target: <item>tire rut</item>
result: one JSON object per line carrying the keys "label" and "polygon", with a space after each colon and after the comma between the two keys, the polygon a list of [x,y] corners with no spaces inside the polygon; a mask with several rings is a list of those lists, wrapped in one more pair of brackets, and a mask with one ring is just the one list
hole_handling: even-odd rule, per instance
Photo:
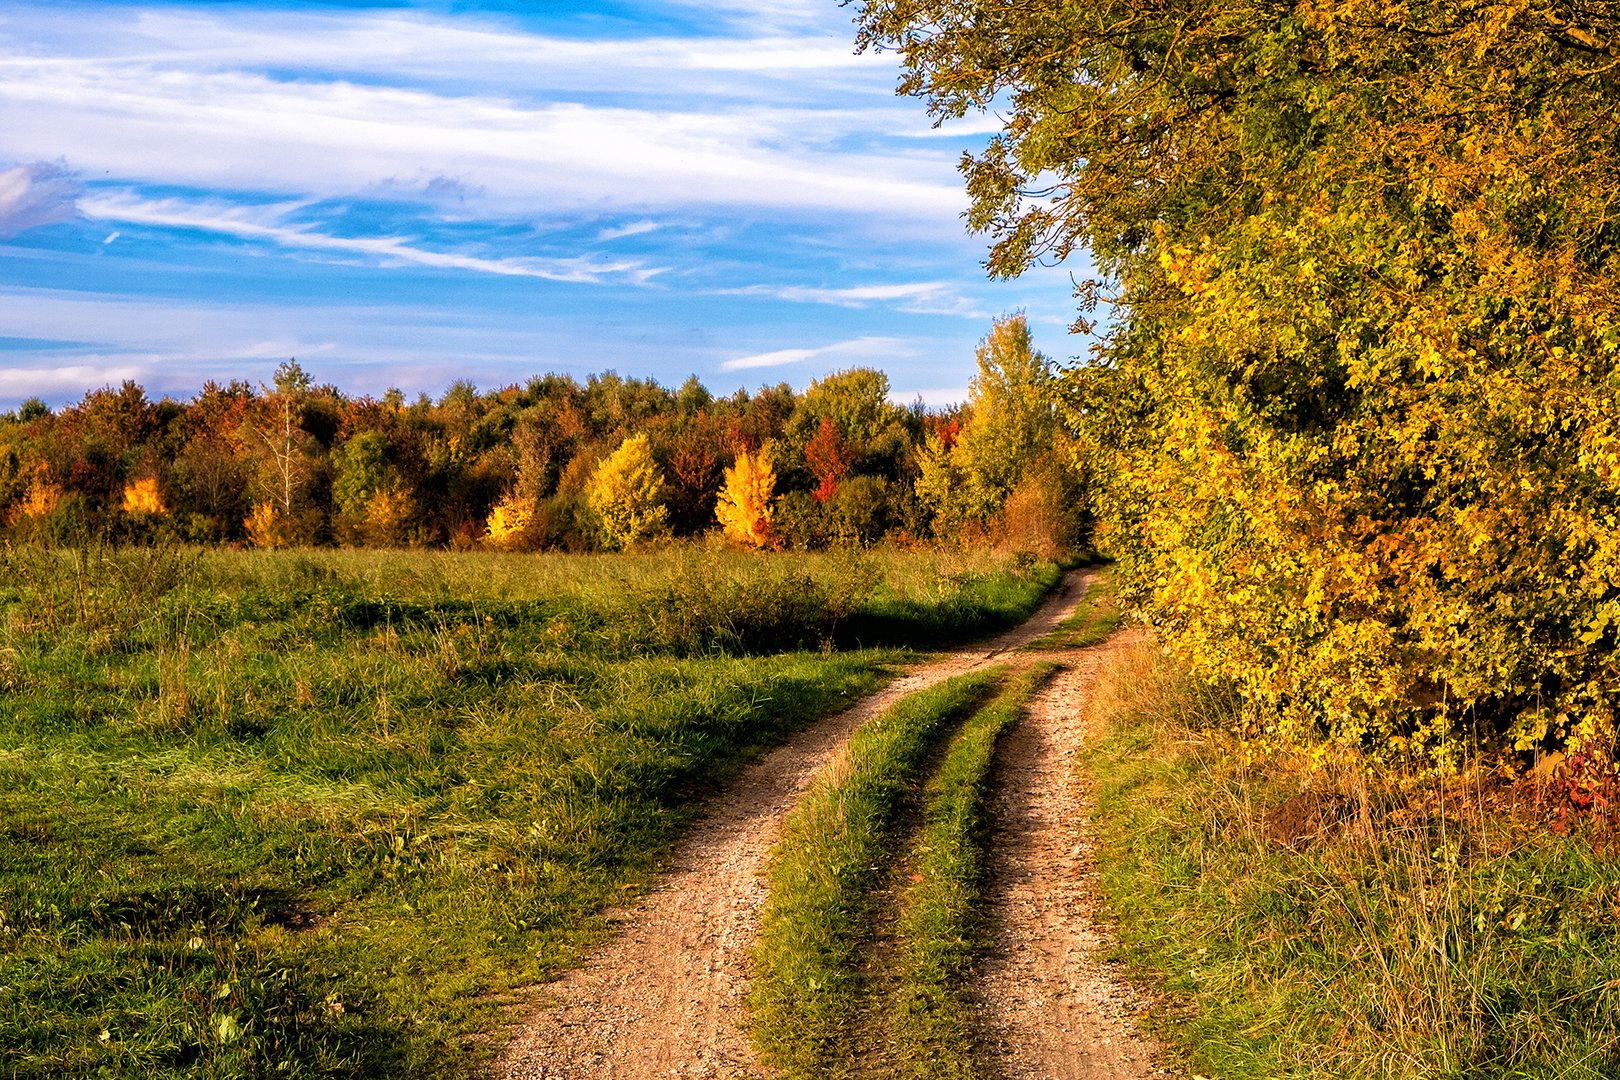
{"label": "tire rut", "polygon": [[579,967],[541,989],[541,1003],[526,1016],[497,1063],[496,1074],[509,1080],[666,1077],[703,1078],[765,1077],[771,1074],[758,1064],[742,1026],[748,982],[747,961],[765,897],[763,871],[780,824],[816,772],[859,725],[906,695],[992,663],[996,657],[1051,632],[1081,601],[1090,573],[1070,572],[1030,620],[987,643],[933,659],[853,707],[802,732],[746,769],[677,849],[669,872],[637,903],[609,917],[618,928],[614,938]]}
{"label": "tire rut", "polygon": [[1022,721],[1005,735],[990,807],[992,822],[989,909],[993,948],[981,965],[971,991],[981,1023],[982,1071],[1001,1080],[1146,1080],[1169,1076],[1154,1065],[1161,1048],[1137,1033],[1134,1021],[1143,1003],[1100,958],[1110,942],[1098,923],[1093,849],[1086,826],[1091,808],[1077,771],[1077,755],[1086,740],[1086,701],[1099,670],[1138,631],[1125,631],[1101,645],[1049,654],[1066,666],[1031,702]]}

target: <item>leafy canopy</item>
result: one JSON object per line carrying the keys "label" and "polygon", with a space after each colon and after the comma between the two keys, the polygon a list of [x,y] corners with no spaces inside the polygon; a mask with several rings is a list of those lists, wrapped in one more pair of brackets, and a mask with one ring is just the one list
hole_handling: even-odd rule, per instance
{"label": "leafy canopy", "polygon": [[995,105],[1006,124],[984,152],[964,160],[972,225],[994,236],[989,268],[1000,275],[1087,249],[1108,281],[1082,288],[1083,314],[1104,293],[1117,307],[1091,362],[1065,373],[1062,390],[1098,476],[1101,509],[1132,588],[1176,651],[1245,695],[1249,736],[1297,745],[1357,744],[1375,751],[1453,761],[1474,732],[1511,750],[1570,742],[1599,762],[1613,757],[1620,615],[1620,348],[1615,261],[1620,209],[1620,6],[1395,0],[1315,2],[869,0],[859,5],[863,43],[898,49],[908,68],[902,90],[923,96],[940,117]]}
{"label": "leafy canopy", "polygon": [[772,499],[776,481],[771,449],[767,446],[752,454],[745,451],[739,452],[735,464],[724,472],[725,481],[717,502],[717,518],[728,541],[741,546],[756,549],[765,549],[775,545],[776,538],[772,520],[774,513]]}

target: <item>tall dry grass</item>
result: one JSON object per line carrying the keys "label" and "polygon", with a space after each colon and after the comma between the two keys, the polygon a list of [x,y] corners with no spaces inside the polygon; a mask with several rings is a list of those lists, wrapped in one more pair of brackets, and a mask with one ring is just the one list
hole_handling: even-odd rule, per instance
{"label": "tall dry grass", "polygon": [[1125,957],[1166,995],[1159,1023],[1199,1072],[1222,1077],[1614,1077],[1620,1065],[1620,865],[1581,836],[1552,834],[1533,790],[1477,762],[1457,776],[1411,775],[1372,769],[1349,748],[1316,762],[1292,755],[1251,760],[1227,732],[1238,730],[1239,702],[1191,678],[1140,632],[1115,655],[1099,681],[1091,709],[1099,740],[1087,763],[1096,783],[1100,870]]}

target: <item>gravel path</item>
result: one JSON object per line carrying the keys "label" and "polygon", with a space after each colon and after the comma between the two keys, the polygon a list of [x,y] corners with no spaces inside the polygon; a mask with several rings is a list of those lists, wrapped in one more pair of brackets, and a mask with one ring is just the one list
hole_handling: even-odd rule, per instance
{"label": "gravel path", "polygon": [[[747,980],[746,960],[765,895],[762,873],[781,821],[821,765],[859,724],[907,694],[998,661],[1000,655],[1047,633],[1072,612],[1084,591],[1085,575],[1072,573],[1029,622],[989,643],[936,658],[852,708],[805,731],[746,770],[677,851],[672,867],[657,887],[613,919],[619,929],[614,939],[579,968],[544,988],[542,1003],[528,1015],[498,1064],[497,1074],[512,1080],[667,1077],[700,1078],[764,1077],[742,1028]],[[1110,1074],[1086,1072],[1054,1075],[1091,1077]]]}
{"label": "gravel path", "polygon": [[1134,632],[1127,632],[1100,646],[1057,654],[1067,665],[1031,704],[1023,721],[1006,736],[999,759],[996,791],[992,797],[991,916],[995,947],[983,964],[973,992],[983,1025],[987,1072],[1007,1080],[1141,1080],[1169,1075],[1153,1067],[1154,1047],[1135,1032],[1132,1020],[1141,1003],[1098,956],[1108,943],[1094,922],[1096,886],[1087,823],[1090,807],[1076,772],[1076,756],[1085,740],[1085,700],[1100,669]]}

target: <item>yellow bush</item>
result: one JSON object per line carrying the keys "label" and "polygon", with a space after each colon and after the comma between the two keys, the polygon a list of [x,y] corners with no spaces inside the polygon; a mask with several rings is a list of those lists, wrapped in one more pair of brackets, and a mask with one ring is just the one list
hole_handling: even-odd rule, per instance
{"label": "yellow bush", "polygon": [[647,435],[639,434],[625,440],[617,450],[600,464],[591,479],[586,491],[587,503],[597,518],[606,546],[612,549],[625,549],[668,532],[668,511],[664,503],[666,489],[662,472],[653,457]]}
{"label": "yellow bush", "polygon": [[278,512],[273,502],[267,500],[256,504],[250,514],[244,520],[244,528],[250,542],[256,546],[266,548],[279,548],[287,546],[289,542],[284,516]]}
{"label": "yellow bush", "polygon": [[486,524],[489,545],[502,550],[516,549],[524,544],[528,530],[538,512],[538,503],[536,499],[512,493],[503,498],[492,510]]}
{"label": "yellow bush", "polygon": [[26,493],[13,512],[14,520],[46,518],[55,511],[63,496],[62,488],[37,473],[30,483]]}
{"label": "yellow bush", "polygon": [[770,451],[767,446],[755,454],[739,453],[736,463],[724,471],[724,484],[717,503],[717,517],[728,541],[757,550],[775,546],[776,536],[772,523],[773,509],[771,502],[776,480]]}
{"label": "yellow bush", "polygon": [[167,510],[156,480],[149,477],[134,482],[125,486],[123,493],[123,513],[133,516],[160,516],[166,514]]}

